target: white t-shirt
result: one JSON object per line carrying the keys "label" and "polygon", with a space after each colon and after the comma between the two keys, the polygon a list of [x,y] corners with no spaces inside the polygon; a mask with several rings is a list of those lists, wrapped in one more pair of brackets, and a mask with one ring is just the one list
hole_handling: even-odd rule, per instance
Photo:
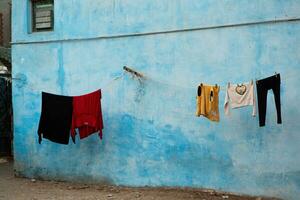
{"label": "white t-shirt", "polygon": [[225,100],[224,106],[226,115],[229,115],[229,111],[230,107],[233,108],[238,108],[246,106],[253,106],[253,109],[252,116],[256,116],[256,107],[254,89],[254,85],[252,80],[250,83],[236,84],[232,84],[228,83],[226,91]]}

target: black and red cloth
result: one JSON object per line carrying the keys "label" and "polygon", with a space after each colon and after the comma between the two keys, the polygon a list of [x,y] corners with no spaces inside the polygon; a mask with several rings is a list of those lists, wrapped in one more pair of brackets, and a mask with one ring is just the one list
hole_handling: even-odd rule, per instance
{"label": "black and red cloth", "polygon": [[97,91],[87,94],[79,96],[64,96],[58,95],[42,92],[42,108],[38,131],[39,139],[39,143],[41,143],[43,137],[44,138],[54,142],[62,144],[68,144],[70,136],[75,144],[76,129],[78,131],[80,139],[85,138],[94,133],[99,132],[100,139],[102,139],[102,135],[103,123],[101,105],[101,90],[97,90]]}

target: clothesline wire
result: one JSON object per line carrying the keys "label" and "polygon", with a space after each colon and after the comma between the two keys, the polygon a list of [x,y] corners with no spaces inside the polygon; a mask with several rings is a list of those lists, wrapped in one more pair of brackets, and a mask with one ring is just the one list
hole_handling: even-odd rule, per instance
{"label": "clothesline wire", "polygon": [[[117,76],[104,85],[101,89],[104,90],[110,89],[111,86],[118,80],[124,77],[126,73],[127,74],[130,74],[133,78],[137,78],[137,80],[141,83],[146,80],[163,85],[168,85],[166,86],[177,88],[190,90],[194,90],[195,89],[194,85],[193,87],[184,85],[175,84],[164,81],[162,81],[147,75],[143,75],[143,77],[136,77],[132,74],[125,71],[121,74],[122,75]],[[291,78],[298,76],[296,73],[292,72],[291,72],[287,74],[282,78],[281,76],[281,81],[285,81]],[[33,91],[42,91],[42,89],[39,89],[32,84],[28,84],[27,87]],[[12,79],[14,78],[5,77],[1,77],[0,75],[0,78],[6,80],[8,85],[8,83],[12,83]],[[225,87],[223,86],[217,85],[220,86],[220,90],[226,90],[226,85]],[[18,81],[19,81],[19,79],[15,80]],[[254,80],[252,79],[254,82],[255,80],[254,78]]]}
{"label": "clothesline wire", "polygon": [[[117,76],[112,79],[102,87],[101,86],[101,90],[105,90],[110,88],[115,82],[123,77],[124,77],[125,73],[124,71],[121,75]],[[38,88],[32,84],[27,84],[27,86],[26,87],[32,91],[37,91],[39,92],[44,90],[45,89]]]}
{"label": "clothesline wire", "polygon": [[121,75],[114,78],[106,84],[100,89],[105,90],[111,89],[109,88],[118,80],[124,77],[125,73],[124,71]]}
{"label": "clothesline wire", "polygon": [[[131,78],[136,79],[140,82],[138,83],[143,83],[143,81],[151,81],[155,83],[163,85],[167,85],[169,87],[182,89],[195,90],[195,87],[190,87],[182,85],[174,84],[164,81],[162,81],[152,77],[143,75],[143,77],[137,77],[132,74],[125,71],[122,71],[124,72],[120,75],[113,78],[104,85],[101,88],[101,89],[106,91],[107,93],[115,83],[119,80],[123,78],[127,73],[127,75],[131,75]],[[175,114],[177,114],[182,119],[189,119],[194,117],[194,113],[192,113],[188,114],[184,112],[176,111],[173,110],[169,112]],[[284,78],[281,77],[281,81],[284,81],[294,77],[298,76],[296,73],[292,72],[290,72],[284,76]],[[30,90],[35,91],[42,91],[42,89],[40,89],[36,88],[33,84],[28,84],[27,86]],[[1,77],[0,75],[0,78],[4,79],[9,82],[11,83],[12,81],[12,79],[7,77]],[[226,87],[220,87],[220,90],[226,89]],[[17,81],[20,79],[16,79]],[[252,80],[255,81],[255,80],[256,79]]]}
{"label": "clothesline wire", "polygon": [[[195,90],[195,89],[194,85],[193,87],[184,85],[175,84],[164,81],[159,80],[151,77],[147,75],[143,75],[143,78],[136,77],[139,79],[137,80],[143,80],[143,79],[152,81],[163,85],[167,85],[171,87],[181,88],[182,89]],[[297,76],[297,74],[293,72],[291,72],[289,73],[282,78],[281,76],[281,81],[285,81],[296,76]],[[220,88],[220,90],[225,90],[228,88],[225,86],[220,86],[218,83],[218,85]],[[256,79],[250,79],[250,81],[253,80],[253,83],[255,83]],[[258,78],[257,80],[259,80]]]}

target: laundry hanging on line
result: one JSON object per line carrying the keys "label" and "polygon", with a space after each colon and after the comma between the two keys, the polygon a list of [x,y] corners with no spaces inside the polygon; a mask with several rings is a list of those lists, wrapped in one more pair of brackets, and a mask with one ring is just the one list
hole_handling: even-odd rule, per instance
{"label": "laundry hanging on line", "polygon": [[225,96],[225,102],[224,104],[225,114],[228,115],[230,114],[230,107],[233,108],[240,108],[246,106],[252,106],[253,108],[252,112],[252,116],[256,116],[256,104],[254,90],[254,85],[252,79],[249,83],[235,84],[228,83]]}
{"label": "laundry hanging on line", "polygon": [[200,117],[201,115],[209,119],[209,120],[218,122],[219,120],[219,106],[218,108],[219,102],[219,93],[220,87],[217,85],[213,86],[209,85],[205,85],[202,83],[198,86],[197,105],[196,116]]}
{"label": "laundry hanging on line", "polygon": [[[250,83],[234,84],[228,83],[225,96],[224,109],[226,115],[229,115],[229,108],[240,108],[246,106],[252,106],[252,116],[256,116],[256,103],[254,91],[254,86],[253,81],[249,82]],[[280,124],[282,123],[281,113],[280,94],[280,74],[276,74],[273,76],[256,81],[257,89],[259,117],[259,126],[265,126],[266,112],[267,96],[268,90],[272,89],[274,93],[275,102],[277,114],[277,123]],[[219,121],[218,99],[219,97],[218,93],[221,88],[216,86],[205,85],[201,83],[198,87],[197,91],[197,95],[196,116],[200,116],[202,115],[206,117],[212,121]]]}
{"label": "laundry hanging on line", "polygon": [[44,138],[56,143],[63,144],[68,144],[69,142],[71,123],[72,123],[73,101],[72,97],[65,96],[52,94],[44,92],[42,92],[42,106],[41,113],[38,130],[39,143],[41,144],[42,138]]}
{"label": "laundry hanging on line", "polygon": [[97,90],[97,91],[87,94],[81,96],[77,96],[73,97],[73,112],[72,119],[71,134],[73,142],[75,143],[76,128],[78,130],[80,138],[81,139],[85,138],[92,134],[96,132],[99,132],[99,136],[101,140],[102,139],[102,135],[103,123],[101,105],[101,90]]}
{"label": "laundry hanging on line", "polygon": [[[254,88],[253,81],[249,83],[238,84],[235,86],[229,83],[225,89],[226,93],[224,106],[225,114],[229,115],[229,105],[233,108],[239,108],[245,106],[253,106],[252,116],[256,116],[256,104],[254,92]],[[280,98],[280,74],[275,73],[276,80],[273,78],[274,76],[257,81],[257,83],[262,82],[261,86],[257,88],[259,111],[259,118],[260,126],[264,126],[265,116],[266,98],[267,90],[272,89],[274,93],[277,113],[277,122],[278,124],[282,123],[281,117]],[[213,86],[209,86],[210,94],[202,93],[204,88],[202,83],[198,87],[197,103],[196,107],[196,116],[200,116],[202,115],[206,117],[212,121],[219,121],[219,116],[218,101],[219,96],[218,94],[221,88],[219,85],[217,91],[213,89],[212,90]],[[125,67],[130,70],[123,69],[133,75],[140,74],[140,73],[130,68]],[[142,78],[154,80],[142,74],[141,79]],[[279,78],[279,84],[277,83]],[[214,87],[217,88],[217,85]]]}
{"label": "laundry hanging on line", "polygon": [[42,92],[42,110],[38,129],[39,143],[41,143],[43,137],[44,138],[60,144],[68,144],[71,135],[74,143],[75,143],[76,128],[78,130],[80,138],[81,139],[85,138],[90,135],[94,133],[99,132],[100,139],[102,139],[102,133],[103,125],[101,105],[101,90],[96,91],[85,95],[75,97],[58,95]]}
{"label": "laundry hanging on line", "polygon": [[[249,95],[248,100],[245,100],[245,102],[234,103],[230,101],[232,101],[232,96],[230,99],[230,88],[231,84],[228,84],[230,85],[225,88],[228,93],[225,98],[229,98],[225,100],[225,114],[228,114],[229,110],[229,103],[231,102],[231,108],[237,108],[242,107],[248,105],[253,106],[253,111],[252,113],[253,117],[256,113],[256,109],[255,98],[254,92],[252,92],[255,88],[250,85],[246,86],[246,90],[247,91],[251,91],[250,93],[254,95]],[[276,101],[276,106],[278,119],[278,123],[282,123],[281,117],[280,98],[280,85],[279,88],[279,99],[277,93],[277,89],[272,86],[271,89],[273,89],[274,93],[277,97],[275,97]],[[127,67],[124,67],[124,71],[129,73],[132,75],[137,77],[140,82],[142,79],[149,80],[155,80],[138,72]],[[259,112],[260,126],[263,126],[265,119],[265,112],[263,106],[264,108],[264,98],[261,98],[261,100],[259,100]],[[197,110],[196,115],[198,116],[202,115],[207,117],[209,114],[205,114],[205,112],[201,113],[200,105],[201,103],[200,97],[198,98],[197,96]],[[245,83],[240,85],[236,85],[235,91],[236,93],[240,93],[240,95],[244,95],[245,86],[246,84]],[[215,115],[215,117],[209,117],[213,121],[219,121],[219,109],[214,109],[213,111],[209,111],[208,113],[211,113]],[[266,88],[261,90],[257,89],[258,97],[261,92],[261,91],[265,91],[269,87],[264,87]],[[215,98],[219,96],[218,94],[221,88],[222,87],[218,86],[218,90],[217,95],[209,96]],[[112,80],[112,82],[122,77],[126,73],[123,73],[122,76],[116,77],[116,78]],[[275,76],[280,78],[280,73]],[[217,100],[219,103],[218,97],[214,102],[214,104]],[[257,81],[257,83],[263,80],[265,79]],[[167,84],[171,86],[173,84]],[[250,88],[250,90],[247,89],[248,88]],[[218,108],[218,104],[217,107]]]}
{"label": "laundry hanging on line", "polygon": [[267,100],[268,90],[272,89],[274,94],[276,110],[277,112],[277,123],[280,124],[282,123],[281,112],[280,90],[280,85],[281,83],[280,74],[276,74],[270,77],[259,80],[256,82],[257,90],[258,101],[259,117],[259,123],[260,127],[265,126],[266,114]]}

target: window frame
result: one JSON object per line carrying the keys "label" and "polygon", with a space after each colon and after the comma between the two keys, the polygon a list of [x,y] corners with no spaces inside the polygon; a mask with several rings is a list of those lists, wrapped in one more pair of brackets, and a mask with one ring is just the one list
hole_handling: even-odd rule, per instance
{"label": "window frame", "polygon": [[[47,32],[54,31],[54,0],[31,0],[31,11],[30,9],[31,15],[31,31],[32,33],[41,32]],[[51,4],[51,8],[49,9],[50,13],[50,27],[48,28],[37,28],[36,25],[37,25],[36,20],[36,15],[37,7],[39,3]],[[46,10],[44,11],[49,11],[47,10]],[[46,15],[45,17],[47,17]]]}

